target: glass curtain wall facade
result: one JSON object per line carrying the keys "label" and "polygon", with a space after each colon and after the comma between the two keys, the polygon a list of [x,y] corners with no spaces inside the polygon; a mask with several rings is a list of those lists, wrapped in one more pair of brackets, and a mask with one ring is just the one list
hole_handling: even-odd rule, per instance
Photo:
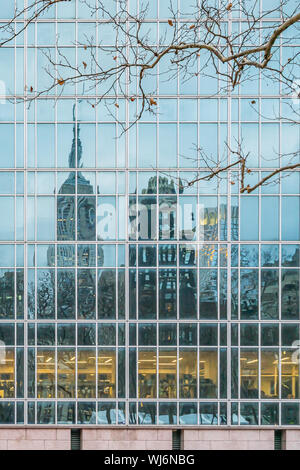
{"label": "glass curtain wall facade", "polygon": [[[58,100],[54,91],[30,104],[17,103],[13,97],[24,93],[25,87],[46,88],[49,82],[42,68],[47,64],[43,51],[55,48],[56,40],[66,56],[81,63],[86,56],[86,48],[73,45],[87,35],[108,45],[115,43],[113,29],[76,0],[56,6],[10,43],[0,49],[0,71],[7,90],[0,103],[0,214],[0,424],[84,425],[299,425],[299,364],[294,358],[294,341],[299,341],[300,205],[299,170],[274,185],[263,186],[250,195],[240,195],[238,185],[231,185],[232,176],[226,174],[222,180],[201,181],[188,188],[177,181],[190,181],[201,164],[194,146],[205,148],[208,154],[224,153],[224,141],[243,137],[251,153],[252,181],[256,181],[277,164],[276,154],[294,152],[299,146],[299,129],[288,122],[270,121],[267,114],[284,106],[279,83],[257,80],[238,86],[233,93],[218,92],[222,86],[218,78],[196,75],[186,83],[180,76],[166,82],[162,74],[152,78],[157,82],[159,114],[145,116],[124,135],[119,123],[108,114],[104,104],[94,106],[98,92],[81,86],[66,86]],[[168,26],[168,2],[152,0],[146,21],[155,43]],[[134,118],[138,101],[131,103],[121,97],[118,101],[117,118],[128,126]],[[1,21],[13,17],[12,1],[1,5]],[[283,45],[274,60],[279,62],[296,44]],[[236,16],[226,26],[235,30],[242,28],[243,18]],[[260,8],[270,7],[270,1],[261,0]],[[137,95],[136,84],[132,83],[130,93]],[[139,6],[130,0],[133,11]],[[14,26],[20,29],[23,18]]]}

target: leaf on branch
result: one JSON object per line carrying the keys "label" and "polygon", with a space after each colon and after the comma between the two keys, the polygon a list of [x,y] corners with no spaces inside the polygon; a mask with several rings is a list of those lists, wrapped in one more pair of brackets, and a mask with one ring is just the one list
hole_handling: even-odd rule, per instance
{"label": "leaf on branch", "polygon": [[33,92],[33,87],[31,85],[30,90],[30,92]]}
{"label": "leaf on branch", "polygon": [[189,29],[191,30],[195,28],[195,24],[194,24],[190,26]]}
{"label": "leaf on branch", "polygon": [[64,79],[58,79],[58,84],[62,86],[63,84],[64,86],[65,80]]}
{"label": "leaf on branch", "polygon": [[117,56],[114,56],[113,59],[114,60],[116,61],[117,60]]}
{"label": "leaf on branch", "polygon": [[172,26],[174,25],[172,20],[169,19],[168,22],[169,26],[173,27]]}
{"label": "leaf on branch", "polygon": [[118,108],[119,108],[119,107],[118,103],[115,103],[115,107]]}
{"label": "leaf on branch", "polygon": [[235,185],[235,182],[231,181],[230,183],[231,185]]}
{"label": "leaf on branch", "polygon": [[84,50],[87,50],[87,46],[85,44],[84,46]]}
{"label": "leaf on branch", "polygon": [[255,105],[253,104],[256,104],[256,100],[252,100],[251,103],[251,104]]}
{"label": "leaf on branch", "polygon": [[150,98],[150,105],[155,105],[156,107],[157,103],[153,98],[152,98]]}
{"label": "leaf on branch", "polygon": [[252,173],[251,169],[247,169],[247,173],[250,173],[248,174]]}
{"label": "leaf on branch", "polygon": [[232,3],[229,3],[226,8],[227,11],[230,11],[233,5]]}
{"label": "leaf on branch", "polygon": [[84,62],[82,62],[85,70],[87,67],[87,63],[83,61]]}

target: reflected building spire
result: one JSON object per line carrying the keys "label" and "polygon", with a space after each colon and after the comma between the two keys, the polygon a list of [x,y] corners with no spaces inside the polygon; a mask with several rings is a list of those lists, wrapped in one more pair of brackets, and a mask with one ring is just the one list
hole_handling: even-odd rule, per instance
{"label": "reflected building spire", "polygon": [[[73,137],[71,150],[69,156],[69,168],[78,168],[82,167],[82,144],[80,138],[80,125],[81,124],[77,123],[77,137],[76,135],[75,114],[75,104],[74,102],[73,109]],[[77,158],[77,166],[76,163],[76,156]]]}
{"label": "reflected building spire", "polygon": [[[78,122],[76,130],[75,103],[73,109],[73,136],[71,148],[68,159],[69,167],[70,170],[66,179],[62,184],[58,191],[59,196],[57,200],[57,239],[60,241],[71,240],[75,240],[75,230],[77,230],[77,237],[81,240],[93,240],[95,237],[95,200],[88,197],[85,195],[93,195],[94,191],[93,186],[81,171],[74,171],[76,168],[81,170],[83,166],[82,158],[83,150],[82,143],[80,137],[80,125]],[[77,209],[76,211],[75,196],[77,192]]]}

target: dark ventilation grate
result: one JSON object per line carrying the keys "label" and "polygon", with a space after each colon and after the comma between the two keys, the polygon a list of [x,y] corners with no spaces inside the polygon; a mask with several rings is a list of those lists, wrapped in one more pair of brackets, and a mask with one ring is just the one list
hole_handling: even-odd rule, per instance
{"label": "dark ventilation grate", "polygon": [[71,432],[71,450],[80,450],[81,448],[81,430],[79,429],[72,429]]}
{"label": "dark ventilation grate", "polygon": [[172,434],[172,450],[181,450],[181,430],[174,430]]}
{"label": "dark ventilation grate", "polygon": [[274,435],[274,450],[281,450],[282,448],[282,431],[280,430],[275,430]]}

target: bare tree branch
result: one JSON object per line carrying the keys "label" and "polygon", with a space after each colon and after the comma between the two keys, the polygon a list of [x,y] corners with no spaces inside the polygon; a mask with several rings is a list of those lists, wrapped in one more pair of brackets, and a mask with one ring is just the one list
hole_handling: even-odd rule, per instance
{"label": "bare tree branch", "polygon": [[[109,3],[98,0],[92,5],[86,0],[78,0],[90,9],[92,17],[97,17],[97,26],[110,25],[114,36],[108,44],[86,35],[83,41],[76,43],[81,59],[73,61],[64,50],[60,48],[58,39],[54,48],[39,49],[49,64],[44,69],[49,79],[49,86],[36,90],[29,83],[23,95],[15,98],[29,102],[41,97],[61,96],[68,85],[83,84],[86,93],[94,91],[97,103],[104,102],[108,111],[126,132],[140,120],[145,112],[156,114],[159,96],[153,77],[159,76],[167,82],[179,75],[182,83],[199,76],[218,80],[218,88],[214,96],[229,94],[240,85],[261,78],[271,83],[276,82],[281,86],[281,96],[289,98],[291,94],[300,101],[300,89],[295,86],[300,75],[299,50],[296,46],[300,20],[300,2],[287,15],[286,10],[290,0],[281,0],[279,6],[260,12],[258,0],[240,0],[226,1],[199,0],[196,6],[188,6],[183,12],[175,9],[170,1],[170,18],[159,22],[163,32],[159,38],[151,38],[151,24],[147,18],[148,4],[141,5],[135,14],[129,8],[127,0],[113,0]],[[198,154],[204,163],[207,175],[196,177],[187,183],[189,187],[199,181],[219,178],[233,170],[238,176],[241,193],[250,193],[284,172],[299,170],[299,150],[290,155],[288,165],[283,159],[283,155],[275,155],[280,163],[257,183],[250,186],[246,177],[252,173],[249,155],[242,147],[242,142],[237,142],[237,150],[232,150],[230,142],[225,142],[226,154],[222,162],[219,155],[208,156],[203,149],[198,149]],[[0,47],[5,46],[57,4],[71,0],[31,0],[30,4],[21,11],[15,11],[14,17],[0,27]],[[130,104],[135,103],[136,113],[128,124],[118,120],[117,113],[119,99],[124,99]],[[269,119],[299,125],[299,111],[288,103],[292,112],[287,116],[280,114]],[[291,53],[288,58],[279,55],[281,45],[288,46]],[[24,18],[19,31],[14,26]],[[264,110],[257,112],[261,118],[264,114]],[[108,106],[109,99],[113,106]]]}

